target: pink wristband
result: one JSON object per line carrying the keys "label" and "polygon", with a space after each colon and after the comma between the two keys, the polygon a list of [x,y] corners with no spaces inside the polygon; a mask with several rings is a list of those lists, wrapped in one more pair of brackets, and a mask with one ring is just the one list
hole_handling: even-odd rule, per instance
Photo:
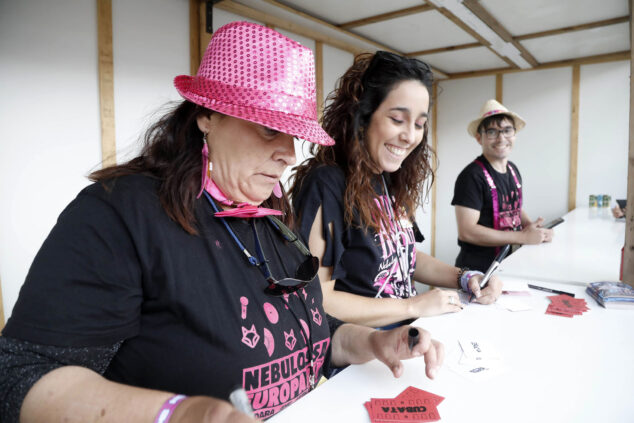
{"label": "pink wristband", "polygon": [[181,402],[188,397],[184,395],[174,395],[166,401],[162,406],[153,423],[168,423],[174,411],[180,402]]}

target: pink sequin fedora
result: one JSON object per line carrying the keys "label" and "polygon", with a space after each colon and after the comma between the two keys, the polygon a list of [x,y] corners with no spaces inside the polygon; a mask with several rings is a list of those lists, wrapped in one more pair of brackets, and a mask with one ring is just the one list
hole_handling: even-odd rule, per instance
{"label": "pink sequin fedora", "polygon": [[260,124],[314,143],[333,146],[334,141],[320,126],[317,119],[314,60],[311,50],[269,28],[248,22],[233,22],[219,28],[214,34],[205,52],[196,76],[179,75],[174,80],[174,85],[181,96],[194,103],[221,113]]}

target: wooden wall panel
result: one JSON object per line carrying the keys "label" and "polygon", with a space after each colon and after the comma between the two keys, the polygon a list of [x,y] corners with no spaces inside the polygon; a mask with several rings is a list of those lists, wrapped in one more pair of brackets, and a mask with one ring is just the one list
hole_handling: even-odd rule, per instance
{"label": "wooden wall panel", "polygon": [[114,113],[114,86],[113,63],[112,28],[112,4],[111,0],[97,0],[98,36],[98,64],[101,134],[102,166],[105,167],[117,164],[116,163],[115,118]]}

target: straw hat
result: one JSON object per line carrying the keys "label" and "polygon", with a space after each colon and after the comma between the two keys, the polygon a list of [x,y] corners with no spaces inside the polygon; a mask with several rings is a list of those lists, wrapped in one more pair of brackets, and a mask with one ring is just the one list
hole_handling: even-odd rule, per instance
{"label": "straw hat", "polygon": [[174,85],[181,96],[194,103],[221,113],[260,124],[314,143],[333,146],[334,141],[319,125],[317,117],[314,60],[311,50],[269,28],[248,22],[233,22],[219,28],[214,34],[205,52],[196,76],[179,75],[174,80]]}
{"label": "straw hat", "polygon": [[510,116],[513,118],[514,124],[517,132],[525,126],[525,121],[520,116],[513,112],[508,110],[505,106],[493,99],[489,99],[480,110],[480,117],[470,122],[467,129],[469,134],[474,137],[476,136],[478,127],[483,120],[491,116],[502,114]]}

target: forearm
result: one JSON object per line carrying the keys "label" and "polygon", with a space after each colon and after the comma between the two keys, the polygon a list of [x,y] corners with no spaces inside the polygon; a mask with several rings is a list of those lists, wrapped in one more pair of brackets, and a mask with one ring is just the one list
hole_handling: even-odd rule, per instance
{"label": "forearm", "polygon": [[336,318],[345,322],[374,327],[380,327],[414,317],[410,309],[408,301],[403,299],[366,297],[341,291],[338,291],[328,287],[329,284],[335,285],[333,280],[322,284],[324,299],[324,308],[327,313]]}
{"label": "forearm", "polygon": [[20,415],[20,423],[47,423],[53,421],[75,422],[80,423],[88,421],[99,422],[152,422],[162,405],[172,394],[124,385],[109,381],[94,371],[82,367],[66,366],[52,371],[41,378],[29,391],[23,402]]}
{"label": "forearm", "polygon": [[360,364],[369,361],[374,358],[370,342],[370,334],[376,330],[365,326],[350,324],[344,324],[337,329],[332,338],[332,364],[337,367],[344,366],[350,364]]}
{"label": "forearm", "polygon": [[521,221],[522,227],[526,227],[530,225],[532,222],[532,220],[528,217],[527,213],[523,210],[521,210]]}
{"label": "forearm", "polygon": [[479,224],[475,224],[461,230],[459,228],[459,238],[461,241],[470,243],[475,245],[491,247],[509,244],[524,244],[525,240],[524,233],[520,231],[505,231],[493,229]]}
{"label": "forearm", "polygon": [[414,279],[419,282],[430,285],[456,289],[460,288],[457,279],[459,269],[454,266],[450,265],[417,250],[416,262],[416,266],[414,274]]}

